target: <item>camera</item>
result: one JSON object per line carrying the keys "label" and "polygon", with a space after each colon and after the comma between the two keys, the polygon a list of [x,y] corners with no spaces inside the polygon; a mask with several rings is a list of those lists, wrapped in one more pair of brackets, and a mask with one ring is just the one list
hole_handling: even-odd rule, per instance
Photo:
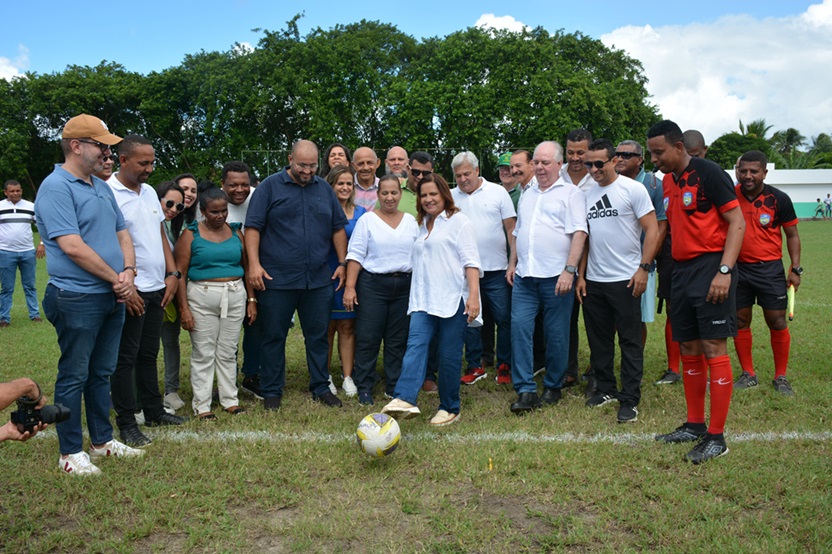
{"label": "camera", "polygon": [[50,405],[43,406],[41,409],[34,409],[38,402],[26,396],[18,398],[17,405],[18,409],[11,413],[11,421],[16,424],[22,427],[23,432],[31,432],[41,423],[45,423],[49,424],[58,423],[68,420],[71,413],[70,409],[60,404]]}

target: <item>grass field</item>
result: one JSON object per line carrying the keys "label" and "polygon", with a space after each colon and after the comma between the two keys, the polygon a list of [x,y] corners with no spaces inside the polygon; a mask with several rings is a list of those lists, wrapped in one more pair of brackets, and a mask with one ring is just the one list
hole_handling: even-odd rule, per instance
{"label": "grass field", "polygon": [[[832,300],[832,258],[828,255],[832,223],[801,222],[805,275],[798,296],[789,374],[796,396],[779,397],[770,385],[773,369],[767,331],[760,312],[755,310],[755,359],[761,386],[735,394],[726,430],[731,454],[699,467],[681,461],[689,446],[661,446],[651,437],[679,426],[685,415],[682,385],[657,387],[651,384],[663,371],[663,314],[650,328],[639,422],[625,426],[615,424],[616,404],[591,411],[583,405],[583,391],[570,392],[560,404],[520,419],[507,411],[514,391],[498,388],[492,377],[462,391],[462,420],[436,433],[426,423],[438,404],[436,396],[419,398],[424,417],[401,423],[404,434],[400,449],[387,459],[373,459],[356,449],[353,430],[369,410],[350,398],[342,409],[330,409],[311,402],[300,333],[292,332],[287,387],[281,412],[268,414],[250,397],[240,396],[249,413],[239,418],[221,414],[216,425],[191,421],[182,428],[145,431],[155,440],[141,460],[104,460],[100,477],[74,479],[59,472],[57,439],[53,428],[26,443],[0,443],[0,551],[11,552],[475,552],[648,551],[683,552],[832,552],[832,401],[830,319]],[[31,375],[52,398],[58,352],[53,326],[28,322],[19,284],[11,327],[0,330],[0,380]],[[183,397],[189,403],[188,336],[183,332]],[[42,294],[46,270],[40,261],[38,287]],[[586,366],[589,352],[582,336],[581,365]],[[739,369],[731,346],[735,375]]]}

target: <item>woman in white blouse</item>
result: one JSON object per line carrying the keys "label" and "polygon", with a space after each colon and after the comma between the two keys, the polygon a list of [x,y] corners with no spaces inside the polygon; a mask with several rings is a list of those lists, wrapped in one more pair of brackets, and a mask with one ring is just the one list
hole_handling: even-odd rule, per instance
{"label": "woman in white blouse", "polygon": [[394,391],[394,399],[383,408],[381,412],[404,419],[420,415],[420,409],[416,406],[417,396],[425,378],[430,342],[436,336],[439,363],[438,382],[440,402],[438,412],[429,422],[434,426],[448,425],[458,420],[460,411],[460,377],[464,338],[467,325],[480,316],[479,280],[481,268],[473,225],[455,206],[447,183],[440,175],[432,174],[417,186],[419,235],[414,245],[412,260],[413,271],[409,302],[410,324],[408,339],[401,375]]}
{"label": "woman in white blouse", "polygon": [[412,273],[411,256],[414,243],[420,231],[414,217],[399,210],[398,206],[401,199],[401,187],[397,176],[387,175],[380,179],[378,186],[379,207],[375,211],[367,213],[358,220],[351,236],[347,257],[347,275],[343,302],[346,309],[357,313],[355,334],[356,338],[354,378],[361,404],[373,405],[372,389],[376,381],[375,372],[381,341],[384,340],[384,355],[385,393],[392,397],[400,374],[407,341],[409,320],[408,309]]}

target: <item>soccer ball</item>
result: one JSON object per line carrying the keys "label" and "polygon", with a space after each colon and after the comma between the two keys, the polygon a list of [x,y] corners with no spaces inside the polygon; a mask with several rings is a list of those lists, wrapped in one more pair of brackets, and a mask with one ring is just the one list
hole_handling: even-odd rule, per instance
{"label": "soccer ball", "polygon": [[357,442],[360,449],[373,456],[384,457],[389,455],[397,449],[401,436],[400,429],[396,420],[386,414],[374,413],[368,415],[361,420],[356,431]]}

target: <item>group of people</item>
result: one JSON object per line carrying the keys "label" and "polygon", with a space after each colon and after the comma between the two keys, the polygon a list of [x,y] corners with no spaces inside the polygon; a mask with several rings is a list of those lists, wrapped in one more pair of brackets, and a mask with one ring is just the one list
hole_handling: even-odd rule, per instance
{"label": "group of people", "polygon": [[[695,464],[727,453],[723,432],[732,390],[755,385],[750,336],[751,305],[760,303],[772,332],[777,390],[787,394],[788,331],[784,320],[786,279],[780,258],[780,226],[785,230],[792,264],[787,281],[797,288],[801,272],[795,213],[786,195],[764,184],[766,161],[761,152],[747,152],[737,167],[738,188],[715,163],[688,155],[688,139],[674,122],[662,121],[648,131],[647,145],[654,166],[665,174],[663,180],[644,170],[642,144],[632,139],[615,144],[581,129],[568,133],[565,149],[553,140],[503,154],[498,161],[500,183],[486,181],[473,152],[461,152],[451,161],[455,189],[435,171],[432,156],[395,146],[386,153],[384,177],[376,177],[381,161],[372,148],[332,144],[321,156],[316,145],[303,139],[293,144],[287,167],[253,187],[250,168],[237,160],[223,166],[221,188],[199,187],[193,175],[184,174],[153,189],[146,183],[155,163],[153,147],[143,136],[115,137],[98,118],[83,114],[68,121],[61,136],[65,160],[41,185],[33,211],[46,252],[50,278],[43,303],[45,316],[55,325],[61,350],[54,399],[72,409],[72,419],[59,425],[60,467],[68,473],[98,473],[93,461],[108,456],[139,456],[150,441],[138,425],[180,425],[186,420],[172,412],[185,406],[179,394],[179,330],[191,333],[192,410],[200,421],[213,421],[212,392],[216,377],[219,405],[234,417],[246,411],[238,402],[237,359],[242,354],[242,388],[260,398],[266,411],[280,409],[286,380],[286,342],[296,314],[302,330],[312,399],[330,407],[342,406],[330,370],[336,335],[344,393],[372,406],[377,382],[389,401],[381,410],[398,418],[419,416],[418,395],[438,392],[439,405],[429,424],[443,427],[461,418],[460,388],[487,377],[488,358],[493,356],[497,384],[512,385],[517,395],[509,410],[518,416],[561,401],[563,389],[579,383],[577,322],[582,307],[590,353],[586,406],[595,407],[618,401],[617,422],[637,422],[647,324],[654,319],[656,293],[668,306],[668,369],[659,384],[680,381],[672,356],[681,357],[688,414],[683,426],[656,439],[668,443],[698,441],[687,457]],[[735,387],[726,345],[739,328],[737,348],[743,371]],[[80,413],[82,395],[86,403],[91,449],[82,451]],[[160,392],[156,363],[160,343],[165,347],[164,395]],[[114,439],[109,414],[110,391],[122,442]],[[704,404],[710,372],[711,415],[707,427]],[[621,351],[620,379],[614,373],[616,333]],[[119,171],[114,173],[111,147],[118,144]],[[375,372],[383,342],[383,376]],[[544,371],[541,395],[534,377]],[[242,327],[242,353],[236,351]]]}

